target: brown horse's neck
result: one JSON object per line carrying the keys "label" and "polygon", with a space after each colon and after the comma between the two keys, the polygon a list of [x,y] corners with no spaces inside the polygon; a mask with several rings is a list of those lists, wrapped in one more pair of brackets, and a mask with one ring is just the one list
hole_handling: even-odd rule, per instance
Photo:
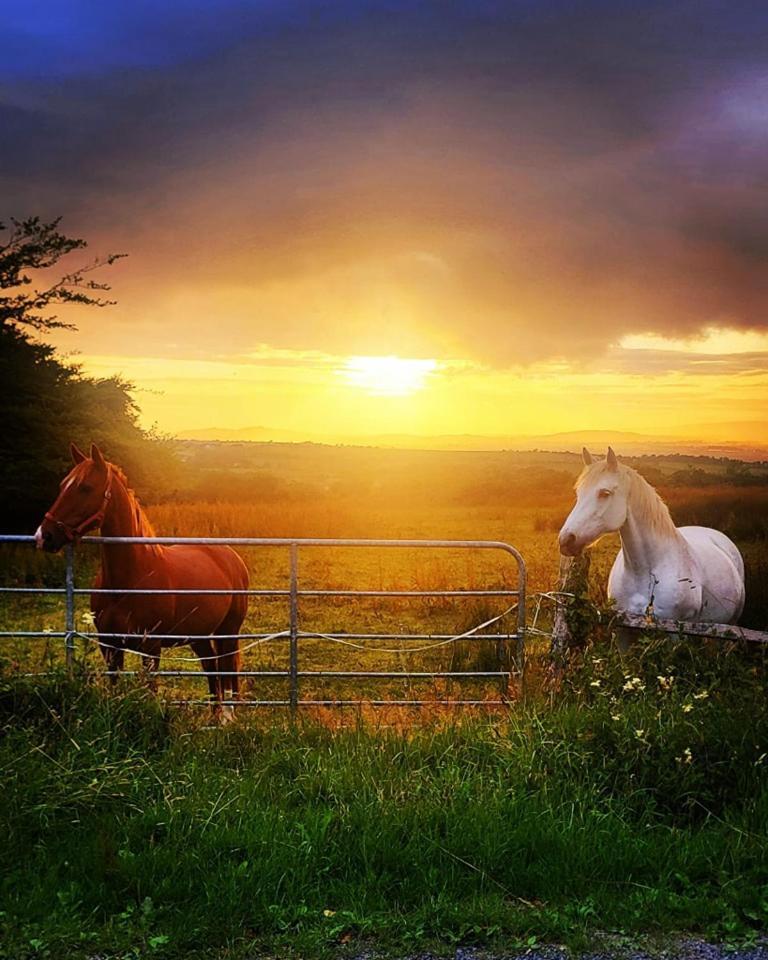
{"label": "brown horse's neck", "polygon": [[[156,536],[153,529],[132,491],[128,488],[125,478],[119,469],[111,465],[112,477],[111,496],[101,526],[101,535],[107,537],[147,537]],[[163,550],[159,545],[132,544],[101,544],[102,581],[106,584],[128,587],[146,579],[154,566],[151,560]]]}

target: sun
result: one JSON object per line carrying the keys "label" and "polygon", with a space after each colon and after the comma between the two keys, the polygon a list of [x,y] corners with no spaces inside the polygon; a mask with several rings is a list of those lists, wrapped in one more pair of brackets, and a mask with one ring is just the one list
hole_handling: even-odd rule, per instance
{"label": "sun", "polygon": [[394,356],[353,356],[348,358],[339,373],[348,384],[363,389],[369,394],[375,396],[401,397],[410,395],[424,388],[428,379],[439,366],[435,359],[413,359]]}

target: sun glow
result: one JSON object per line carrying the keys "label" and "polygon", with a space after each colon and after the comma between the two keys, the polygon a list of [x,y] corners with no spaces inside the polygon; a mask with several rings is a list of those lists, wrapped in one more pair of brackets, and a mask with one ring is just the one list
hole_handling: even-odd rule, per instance
{"label": "sun glow", "polygon": [[435,359],[407,359],[394,356],[352,356],[338,372],[347,384],[363,389],[370,395],[398,397],[408,396],[424,388],[429,377],[439,367]]}

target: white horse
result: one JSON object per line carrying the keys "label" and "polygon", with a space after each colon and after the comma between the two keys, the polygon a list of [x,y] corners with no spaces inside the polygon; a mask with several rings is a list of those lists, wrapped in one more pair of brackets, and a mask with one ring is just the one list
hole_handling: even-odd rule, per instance
{"label": "white horse", "polygon": [[583,454],[585,467],[576,484],[577,502],[559,533],[560,552],[566,556],[575,556],[606,533],[620,531],[621,547],[609,576],[608,593],[620,611],[633,614],[651,613],[658,618],[699,622],[736,623],[743,609],[745,597],[743,558],[729,537],[714,529],[695,526],[675,528],[667,507],[652,486],[633,469],[619,462],[609,446],[606,460],[595,462],[585,447]]}

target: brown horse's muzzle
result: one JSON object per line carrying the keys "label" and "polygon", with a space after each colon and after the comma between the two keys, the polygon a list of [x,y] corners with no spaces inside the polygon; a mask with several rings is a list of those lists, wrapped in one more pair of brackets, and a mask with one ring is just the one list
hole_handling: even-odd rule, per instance
{"label": "brown horse's muzzle", "polygon": [[58,553],[70,540],[65,531],[59,524],[45,517],[35,533],[36,548],[51,553]]}

